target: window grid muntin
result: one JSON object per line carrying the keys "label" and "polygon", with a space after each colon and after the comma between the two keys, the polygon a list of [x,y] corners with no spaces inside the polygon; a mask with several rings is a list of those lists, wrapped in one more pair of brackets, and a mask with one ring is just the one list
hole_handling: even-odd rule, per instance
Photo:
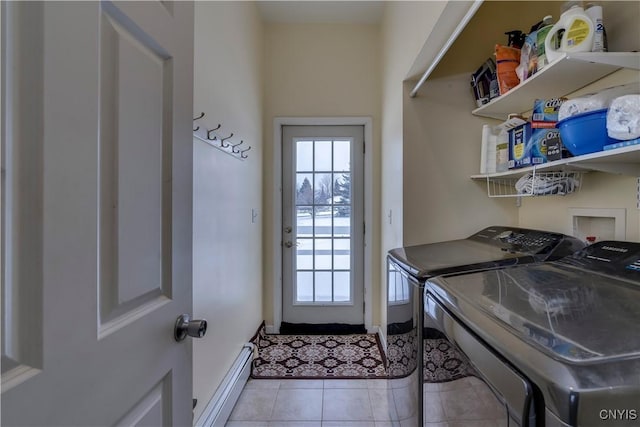
{"label": "window grid muntin", "polygon": [[[333,171],[335,160],[335,148],[336,139],[330,139],[331,152],[330,156],[331,170],[298,170],[298,155],[295,156],[296,167],[295,174],[312,175],[311,183],[313,192],[312,205],[298,205],[297,194],[294,200],[296,200],[295,207],[297,216],[297,209],[303,207],[311,208],[311,213],[312,247],[312,269],[297,269],[297,255],[294,259],[296,273],[301,272],[312,272],[313,288],[313,296],[312,301],[300,301],[298,294],[298,288],[296,284],[294,304],[329,304],[336,305],[353,303],[352,275],[352,259],[350,259],[350,269],[335,269],[335,246],[334,241],[337,237],[335,231],[335,217],[334,206],[349,207],[349,233],[347,238],[343,232],[339,238],[348,239],[352,244],[352,224],[351,215],[353,208],[352,185],[349,186],[349,204],[335,204],[334,186],[337,175],[352,174],[352,170]],[[316,277],[315,272],[344,272],[349,273],[349,301],[335,301],[335,274],[331,274],[331,301],[316,301]],[[323,207],[330,206],[330,237],[315,238],[316,220],[315,210],[317,206]],[[316,269],[316,241],[320,239],[331,240],[330,259],[331,269]],[[330,174],[330,203],[316,203],[315,193],[317,189],[315,176],[322,174]],[[296,142],[312,142],[311,154],[312,158],[311,163],[315,168],[316,160],[316,142],[324,142],[328,139],[301,139]],[[349,155],[351,164],[352,146],[352,140],[342,138],[337,141],[349,143]],[[348,253],[352,257],[351,246]]]}

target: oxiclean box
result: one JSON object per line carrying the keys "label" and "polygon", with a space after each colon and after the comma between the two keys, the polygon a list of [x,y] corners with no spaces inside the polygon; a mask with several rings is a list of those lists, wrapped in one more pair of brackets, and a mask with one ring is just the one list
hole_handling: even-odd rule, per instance
{"label": "oxiclean box", "polygon": [[509,131],[509,169],[514,169],[542,164],[546,162],[547,144],[547,140],[554,137],[557,138],[558,133],[558,129],[532,129],[530,121]]}
{"label": "oxiclean box", "polygon": [[533,121],[546,122],[558,122],[558,115],[560,106],[568,99],[564,98],[552,98],[550,99],[535,99],[531,120]]}

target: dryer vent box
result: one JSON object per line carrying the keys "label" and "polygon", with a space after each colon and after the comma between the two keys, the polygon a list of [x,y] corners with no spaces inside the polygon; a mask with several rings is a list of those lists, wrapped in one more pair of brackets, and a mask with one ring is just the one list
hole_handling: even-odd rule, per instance
{"label": "dryer vent box", "polygon": [[569,232],[575,237],[587,242],[587,237],[595,237],[595,241],[610,240],[617,240],[622,241],[626,240],[626,209],[594,208],[569,208],[570,225]]}

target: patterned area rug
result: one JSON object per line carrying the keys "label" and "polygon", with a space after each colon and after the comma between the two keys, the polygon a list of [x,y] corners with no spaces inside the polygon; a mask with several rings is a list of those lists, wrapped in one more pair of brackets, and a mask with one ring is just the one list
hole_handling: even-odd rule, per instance
{"label": "patterned area rug", "polygon": [[381,346],[377,334],[327,335],[267,335],[261,330],[255,339],[258,350],[258,356],[253,361],[251,377],[255,378],[268,379],[317,379],[322,378],[351,379],[386,378],[385,365],[382,355]]}

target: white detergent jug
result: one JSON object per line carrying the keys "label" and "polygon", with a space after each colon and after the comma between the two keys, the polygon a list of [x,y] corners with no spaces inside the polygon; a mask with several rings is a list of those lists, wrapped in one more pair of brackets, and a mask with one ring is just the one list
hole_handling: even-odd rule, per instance
{"label": "white detergent jug", "polygon": [[[545,52],[549,63],[561,56],[563,52],[588,52],[592,50],[595,29],[592,20],[586,13],[582,7],[575,5],[562,14],[559,20],[549,31],[545,39]],[[565,30],[561,37],[560,46],[557,50],[552,42],[560,30]]]}

